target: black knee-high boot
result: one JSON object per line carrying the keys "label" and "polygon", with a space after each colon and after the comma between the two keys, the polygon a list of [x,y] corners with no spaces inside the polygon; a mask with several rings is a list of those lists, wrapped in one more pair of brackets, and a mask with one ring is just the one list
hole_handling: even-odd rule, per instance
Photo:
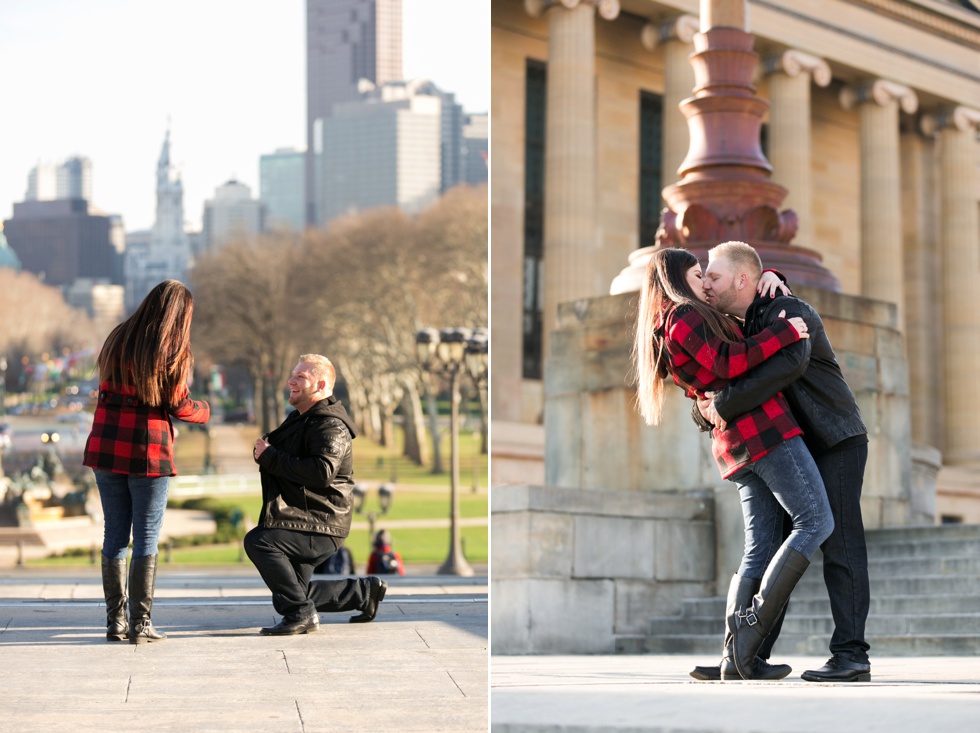
{"label": "black knee-high boot", "polygon": [[732,634],[732,658],[739,674],[745,679],[753,679],[755,660],[760,647],[779,617],[793,590],[809,565],[809,560],[796,550],[788,547],[781,547],[772,559],[761,582],[758,592],[743,611],[738,610],[728,618],[729,629]]}
{"label": "black knee-high boot", "polygon": [[106,607],[107,627],[106,640],[111,641],[125,641],[128,635],[129,627],[126,618],[126,559],[112,559],[102,555],[102,580]]}
{"label": "black knee-high boot", "polygon": [[[736,666],[733,657],[733,635],[728,628],[728,619],[737,613],[743,612],[750,603],[760,584],[761,580],[742,577],[736,574],[733,578],[729,590],[726,609],[726,629],[723,658],[720,664],[720,679],[725,680],[739,680],[743,679]],[[767,660],[755,657],[751,666],[751,679],[776,680],[782,679],[792,672],[792,667],[784,664],[769,664]]]}
{"label": "black knee-high boot", "polygon": [[150,616],[153,601],[157,560],[157,554],[145,557],[132,559],[130,570],[130,623],[129,640],[135,644],[158,641],[166,638],[165,634],[159,633],[153,628]]}

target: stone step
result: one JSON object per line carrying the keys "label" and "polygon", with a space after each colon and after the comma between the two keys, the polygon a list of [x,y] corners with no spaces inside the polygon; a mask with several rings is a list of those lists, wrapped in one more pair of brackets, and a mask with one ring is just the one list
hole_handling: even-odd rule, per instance
{"label": "stone step", "polygon": [[927,539],[940,539],[971,538],[980,541],[980,525],[974,524],[947,524],[943,525],[883,528],[868,531],[866,539],[869,546],[893,543],[902,543]]}
{"label": "stone step", "polygon": [[[958,575],[954,576],[930,576],[883,578],[871,578],[870,586],[872,602],[883,604],[880,608],[873,608],[871,612],[884,611],[890,607],[888,599],[895,598],[903,599],[900,603],[906,603],[905,598],[914,597],[929,603],[934,598],[980,597],[980,575]],[[829,610],[828,592],[822,579],[818,576],[811,582],[801,582],[794,590],[790,600],[791,607],[804,602],[824,603]],[[708,616],[724,612],[725,599],[721,597],[684,599],[679,617],[694,616]],[[936,608],[929,606],[929,612],[933,612]]]}
{"label": "stone step", "polygon": [[[876,635],[868,634],[867,640],[871,647],[872,664],[876,656],[963,656],[980,655],[980,634],[936,634],[919,636],[899,635]],[[720,633],[703,635],[694,634],[650,636],[631,635],[617,639],[616,650],[620,653],[691,654],[705,655],[706,663],[719,658],[723,641]],[[819,658],[829,656],[829,636],[802,636],[790,634],[781,634],[774,650],[774,661],[778,661],[779,655],[807,655]]]}
{"label": "stone step", "polygon": [[876,559],[895,557],[958,557],[975,556],[980,543],[980,538],[968,537],[938,538],[927,537],[923,538],[904,541],[868,543],[868,557]]}
{"label": "stone step", "polygon": [[[926,575],[915,577],[870,578],[870,588],[872,596],[886,597],[891,596],[972,594],[980,593],[980,576],[974,575],[939,576]],[[814,582],[800,583],[794,591],[793,597],[801,599],[827,598],[826,586],[819,576]]]}
{"label": "stone step", "polygon": [[[980,592],[964,594],[888,596],[872,595],[870,602],[870,614],[924,614],[970,612],[980,609]],[[702,599],[690,599],[685,601],[680,615],[668,618],[677,621],[682,618],[721,618],[725,610],[725,600],[719,597]],[[790,600],[790,612],[795,614],[810,615],[830,614],[829,600],[825,591],[820,597],[801,598],[795,593]]]}
{"label": "stone step", "polygon": [[[976,606],[969,611],[925,614],[870,614],[867,624],[867,633],[889,635],[950,634],[980,633],[980,613]],[[656,636],[682,634],[707,635],[714,633],[724,634],[724,616],[720,614],[716,616],[683,618],[682,623],[673,618],[651,619],[650,633]],[[829,639],[834,629],[834,622],[829,613],[816,615],[796,613],[791,609],[784,620],[781,635],[822,635]]]}
{"label": "stone step", "polygon": [[[871,604],[866,637],[877,654],[953,654],[976,653],[980,648],[980,525],[955,525],[938,527],[907,527],[868,532]],[[725,598],[686,599],[678,616],[651,619],[649,635],[629,636],[617,641],[617,648],[642,652],[717,654],[724,631]],[[825,654],[834,627],[822,571],[822,557],[819,552],[794,592],[777,647],[784,653]]]}
{"label": "stone step", "polygon": [[[935,556],[869,558],[869,574],[873,577],[883,577],[917,575],[954,575],[961,574],[980,575],[980,544],[976,553],[957,557],[933,557]],[[803,577],[822,579],[822,562],[818,560],[812,564]]]}

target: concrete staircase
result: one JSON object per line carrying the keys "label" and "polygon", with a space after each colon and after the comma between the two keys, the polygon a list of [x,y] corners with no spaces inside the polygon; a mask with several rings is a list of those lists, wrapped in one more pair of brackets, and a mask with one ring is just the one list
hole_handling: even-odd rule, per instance
{"label": "concrete staircase", "polygon": [[[871,603],[866,635],[873,656],[942,655],[980,655],[980,525],[947,525],[935,527],[890,528],[868,532]],[[724,630],[723,621],[725,602],[723,598],[686,600],[680,616],[652,618],[649,636],[621,638],[616,649],[625,653],[704,654],[711,658],[719,655]],[[822,556],[818,553],[792,596],[783,628],[775,648],[775,653],[829,656],[828,645],[834,627],[822,574]]]}

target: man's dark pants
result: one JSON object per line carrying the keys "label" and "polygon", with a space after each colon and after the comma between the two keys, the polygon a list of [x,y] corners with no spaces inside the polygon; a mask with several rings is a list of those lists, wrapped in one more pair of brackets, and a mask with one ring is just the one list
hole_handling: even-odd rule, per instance
{"label": "man's dark pants", "polygon": [[244,539],[245,551],[272,592],[274,609],[284,618],[294,620],[312,615],[314,611],[335,612],[362,610],[368,597],[369,586],[366,580],[353,578],[310,581],[315,568],[337,551],[342,544],[342,539],[315,533],[283,529],[270,529],[259,526],[250,530]]}
{"label": "man's dark pants", "polygon": [[[833,533],[822,545],[824,578],[827,588],[835,627],[830,644],[831,655],[839,654],[860,663],[867,663],[869,646],[865,639],[865,627],[870,604],[867,552],[860,500],[868,451],[868,444],[860,444],[824,453],[814,458],[825,485],[835,524]],[[781,617],[759,650],[759,656],[768,660],[783,621]]]}

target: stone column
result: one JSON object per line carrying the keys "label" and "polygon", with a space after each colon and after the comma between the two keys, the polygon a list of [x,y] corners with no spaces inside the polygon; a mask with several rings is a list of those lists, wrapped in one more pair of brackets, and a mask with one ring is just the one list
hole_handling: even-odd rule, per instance
{"label": "stone column", "polygon": [[550,333],[557,327],[557,304],[601,294],[602,289],[596,279],[594,256],[598,246],[595,207],[596,145],[595,12],[610,21],[619,14],[619,0],[525,0],[526,11],[535,16],[547,13],[549,23],[546,116],[544,233],[543,334],[545,359],[549,352]]}
{"label": "stone column", "polygon": [[860,119],[862,296],[897,304],[899,329],[904,331],[904,275],[902,245],[899,133],[899,108],[910,114],[916,111],[918,103],[915,93],[907,87],[890,81],[879,79],[857,86],[844,87],[839,99],[846,110],[858,107]]}
{"label": "stone column", "polygon": [[783,205],[796,212],[799,224],[794,242],[811,248],[817,245],[813,233],[811,169],[811,82],[826,88],[832,77],[829,65],[824,60],[797,50],[788,50],[765,60],[763,72],[769,76],[770,99],[769,148],[768,158],[773,168],[773,180],[789,190]]}
{"label": "stone column", "polygon": [[977,429],[975,398],[980,394],[980,312],[972,302],[980,272],[980,215],[978,211],[977,192],[980,188],[977,169],[978,154],[976,136],[980,123],[980,110],[956,107],[924,118],[924,128],[927,133],[938,133],[940,194],[939,241],[942,261],[940,286],[943,316],[945,368],[944,402],[945,406],[945,438],[944,463],[948,465],[980,462],[980,433]]}
{"label": "stone column", "polygon": [[937,261],[938,217],[932,205],[934,191],[938,190],[933,159],[934,146],[926,141],[920,130],[919,120],[903,120],[901,136],[902,209],[903,243],[905,280],[905,322],[908,363],[912,440],[914,445],[942,448],[944,430],[941,418],[943,403],[941,386],[942,364],[942,329],[936,326],[943,321],[938,284],[940,269]]}
{"label": "stone column", "polygon": [[[648,23],[642,28],[641,39],[645,48],[652,51],[662,46],[664,55],[663,131],[661,179],[664,186],[679,180],[679,166],[686,156],[689,148],[689,133],[686,119],[679,109],[680,103],[692,94],[695,82],[694,71],[689,59],[693,49],[693,35],[699,31],[699,19],[692,15],[681,15],[663,23]],[[653,242],[641,242],[640,246],[649,246]]]}

